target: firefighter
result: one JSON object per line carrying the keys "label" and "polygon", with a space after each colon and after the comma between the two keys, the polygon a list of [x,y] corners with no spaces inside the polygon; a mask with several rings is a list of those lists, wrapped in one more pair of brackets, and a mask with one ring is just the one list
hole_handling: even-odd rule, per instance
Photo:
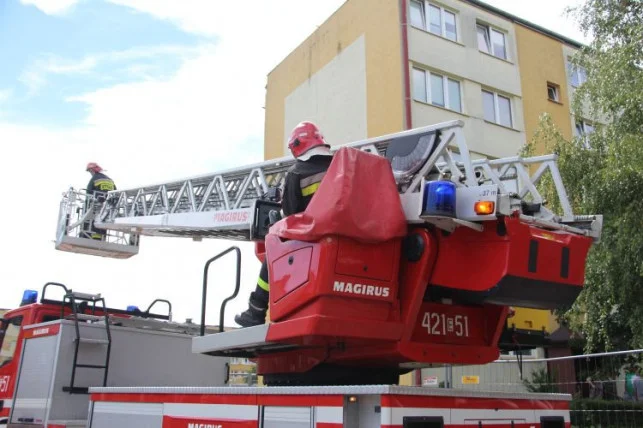
{"label": "firefighter", "polygon": [[[281,204],[283,216],[287,216],[301,212],[305,210],[318,188],[332,160],[332,155],[329,144],[327,144],[317,126],[311,122],[305,121],[300,123],[293,129],[288,142],[288,146],[292,154],[296,159],[295,164],[288,170],[285,180]],[[259,325],[264,323],[268,306],[269,286],[267,263],[264,258],[255,290],[250,296],[248,309],[235,317],[235,322],[243,327]]]}
{"label": "firefighter", "polygon": [[[103,170],[97,163],[91,162],[86,165],[86,171],[91,174],[91,178],[87,186],[86,190],[88,197],[93,197],[98,202],[104,202],[106,195],[108,191],[117,190],[114,181],[109,177],[103,173]],[[87,222],[86,223],[85,231],[90,235],[91,239],[99,240],[103,240],[106,232],[104,230],[98,229],[93,225],[93,221]],[[90,205],[88,204],[85,209],[89,209]],[[98,205],[94,205],[94,209],[96,209]]]}

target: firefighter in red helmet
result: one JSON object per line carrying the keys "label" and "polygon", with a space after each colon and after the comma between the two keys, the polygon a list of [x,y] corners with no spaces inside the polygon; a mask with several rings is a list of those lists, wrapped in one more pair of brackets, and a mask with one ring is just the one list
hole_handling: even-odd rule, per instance
{"label": "firefighter in red helmet", "polygon": [[[87,195],[94,198],[97,202],[104,202],[106,195],[108,191],[117,190],[114,181],[104,173],[102,168],[96,162],[89,162],[86,166],[86,171],[92,175],[86,189]],[[94,227],[93,221],[86,223],[85,231],[91,239],[102,240],[105,234],[105,231]],[[95,204],[94,206],[95,210],[97,207]]]}
{"label": "firefighter in red helmet", "polygon": [[[332,161],[332,154],[318,127],[312,122],[305,121],[298,124],[293,130],[288,141],[288,148],[296,159],[295,163],[287,172],[283,189],[282,206],[282,213],[287,216],[304,211],[312,199]],[[267,263],[264,259],[257,283],[256,289],[250,296],[248,309],[235,317],[235,322],[243,327],[248,327],[264,323],[268,306],[269,290],[269,283]]]}

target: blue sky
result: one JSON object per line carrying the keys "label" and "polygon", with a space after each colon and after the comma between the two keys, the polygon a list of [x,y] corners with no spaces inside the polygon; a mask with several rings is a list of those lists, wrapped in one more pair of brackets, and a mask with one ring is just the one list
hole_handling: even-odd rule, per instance
{"label": "blue sky", "polygon": [[[4,253],[0,268],[0,308],[17,306],[24,288],[40,289],[46,281],[59,281],[77,290],[104,293],[109,306],[124,307],[129,304],[145,306],[155,298],[171,299],[178,319],[199,318],[201,275],[204,261],[232,243],[213,240],[195,242],[188,239],[143,238],[139,255],[128,260],[111,260],[55,251],[53,242],[61,193],[71,186],[82,189],[90,178],[83,168],[90,161],[101,163],[120,189],[162,182],[256,162],[263,160],[263,109],[267,73],[345,1],[341,0],[264,0],[253,2],[211,0],[0,0],[0,180],[6,193],[0,209]],[[571,23],[559,16],[565,6],[578,0],[542,0],[538,2],[507,0],[489,0],[489,3],[571,37],[582,39]],[[229,306],[227,320],[246,306],[245,298],[254,287],[259,268],[251,243],[243,243],[242,292]],[[216,266],[217,283],[209,307],[215,308],[232,285],[233,266]],[[216,309],[211,309],[208,321],[216,322]]]}
{"label": "blue sky", "polygon": [[[181,64],[182,50],[203,42],[216,43],[216,38],[186,33],[169,22],[156,19],[150,15],[137,12],[127,7],[102,1],[81,2],[62,15],[52,16],[33,5],[25,5],[16,0],[3,1],[0,11],[0,50],[3,65],[0,69],[0,87],[5,95],[2,119],[21,124],[37,123],[42,126],[59,127],[79,125],[87,111],[82,103],[65,101],[70,97],[117,83],[141,81],[150,76],[161,78],[171,76]],[[167,47],[163,51],[157,47]]]}

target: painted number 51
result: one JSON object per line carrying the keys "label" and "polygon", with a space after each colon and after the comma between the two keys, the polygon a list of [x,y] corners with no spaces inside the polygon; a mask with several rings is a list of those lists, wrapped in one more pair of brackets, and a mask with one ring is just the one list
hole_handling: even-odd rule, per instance
{"label": "painted number 51", "polygon": [[444,314],[425,312],[422,321],[422,326],[426,328],[429,335],[452,335],[454,334],[459,337],[469,337],[468,316],[459,315],[453,316],[447,316]]}

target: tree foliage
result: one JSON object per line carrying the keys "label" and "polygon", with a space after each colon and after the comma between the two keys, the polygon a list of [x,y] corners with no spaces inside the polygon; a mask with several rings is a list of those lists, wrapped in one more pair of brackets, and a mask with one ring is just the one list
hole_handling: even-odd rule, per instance
{"label": "tree foliage", "polygon": [[[573,329],[582,333],[586,340],[586,351],[611,350],[643,346],[643,45],[643,0],[586,0],[584,4],[569,12],[577,17],[581,28],[593,41],[577,53],[572,62],[585,68],[588,80],[575,90],[572,104],[573,114],[578,118],[599,119],[602,125],[597,124],[595,133],[567,141],[546,114],[542,116],[540,126],[527,150],[531,152],[537,143],[544,144],[548,152],[559,154],[559,168],[576,214],[602,214],[604,218],[602,241],[590,250],[586,272],[586,286],[578,300],[564,317]],[[553,209],[558,209],[552,183],[545,181],[541,186]]]}

